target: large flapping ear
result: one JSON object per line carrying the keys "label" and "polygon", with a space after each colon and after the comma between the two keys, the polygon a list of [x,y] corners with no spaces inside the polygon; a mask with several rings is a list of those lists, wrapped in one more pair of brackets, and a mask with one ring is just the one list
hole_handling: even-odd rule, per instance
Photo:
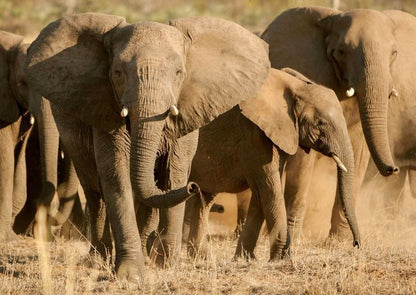
{"label": "large flapping ear", "polygon": [[86,124],[106,130],[112,130],[122,123],[109,79],[109,57],[103,42],[105,34],[124,22],[124,18],[116,16],[92,13],[70,15],[51,23],[43,29],[37,39],[29,46],[26,72],[29,83],[33,90],[45,97],[68,113],[79,118]]}
{"label": "large flapping ear", "polygon": [[169,23],[183,33],[186,46],[186,77],[182,85],[177,106],[179,110],[179,115],[168,122],[168,129],[176,136],[181,136],[203,126],[221,114],[230,109],[241,101],[255,97],[268,73],[270,67],[267,44],[248,30],[230,21],[211,17],[190,18],[178,19]]}
{"label": "large flapping ear", "polygon": [[299,142],[297,123],[297,119],[294,112],[294,103],[293,94],[287,83],[287,79],[286,74],[278,70],[271,69],[269,74],[256,98],[244,101],[240,105],[242,114],[259,127],[273,143],[286,153],[291,155],[295,154],[298,148]]}
{"label": "large flapping ear", "polygon": [[8,57],[12,51],[14,51],[22,41],[24,37],[2,31],[0,31],[0,120],[6,122],[11,123],[15,121],[20,117],[20,113],[17,101],[15,97],[13,96],[9,81],[9,77],[10,71]]}
{"label": "large flapping ear", "polygon": [[266,41],[269,45],[270,60],[273,68],[282,69],[280,68],[288,67],[302,73],[314,81],[332,88],[338,87],[338,82],[331,62],[327,57],[325,38],[327,33],[326,29],[322,25],[323,20],[329,21],[331,16],[341,13],[340,11],[328,8],[320,7],[304,7],[290,9],[284,12],[275,19],[262,34],[262,39]]}

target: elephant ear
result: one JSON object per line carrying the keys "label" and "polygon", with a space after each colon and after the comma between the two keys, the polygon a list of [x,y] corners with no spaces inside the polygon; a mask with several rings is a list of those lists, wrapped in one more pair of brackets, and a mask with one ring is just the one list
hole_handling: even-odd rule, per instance
{"label": "elephant ear", "polygon": [[325,28],[325,23],[330,21],[331,17],[341,13],[340,11],[328,8],[320,7],[301,7],[287,10],[278,16],[268,27],[262,34],[262,39],[266,41],[269,45],[269,55],[272,67],[278,69],[288,67],[302,73],[317,83],[322,84],[334,89],[339,85],[331,62],[327,57],[327,52],[325,39],[327,34],[327,28]]}
{"label": "elephant ear", "polygon": [[271,69],[269,74],[256,98],[244,101],[240,103],[240,108],[243,115],[259,127],[272,142],[287,154],[294,155],[298,149],[299,141],[297,122],[296,116],[295,118],[293,93],[287,82],[287,78],[288,74],[274,69]]}
{"label": "elephant ear", "polygon": [[9,65],[8,56],[12,55],[11,52],[13,52],[23,40],[23,37],[17,35],[2,31],[0,31],[0,120],[8,123],[12,123],[18,119],[20,115],[18,104],[16,99],[13,95],[9,80],[10,73],[9,72]]}
{"label": "elephant ear", "polygon": [[33,89],[68,113],[77,117],[86,124],[105,130],[112,130],[124,122],[120,116],[109,79],[109,57],[104,44],[104,35],[124,22],[124,18],[116,16],[94,13],[70,15],[51,23],[43,29],[38,37],[28,49],[28,55],[26,72],[30,84]]}
{"label": "elephant ear", "polygon": [[179,111],[179,115],[175,117],[170,116],[167,129],[177,137],[182,136],[205,125],[221,114],[230,109],[241,101],[255,97],[268,73],[270,67],[267,44],[262,40],[249,31],[234,23],[226,20],[209,17],[197,17],[173,20],[169,23],[183,33],[186,46],[186,77],[183,83],[177,104]]}

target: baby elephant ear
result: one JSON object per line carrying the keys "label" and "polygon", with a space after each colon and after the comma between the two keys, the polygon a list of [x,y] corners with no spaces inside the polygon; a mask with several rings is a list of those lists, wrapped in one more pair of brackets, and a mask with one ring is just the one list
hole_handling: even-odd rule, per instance
{"label": "baby elephant ear", "polygon": [[177,105],[180,115],[173,117],[167,128],[176,136],[182,136],[205,125],[218,116],[230,109],[241,101],[255,97],[268,73],[270,66],[268,55],[268,47],[266,43],[249,31],[230,21],[209,17],[198,17],[173,20],[169,23],[183,33],[185,39],[186,63],[186,77],[183,83]]}
{"label": "baby elephant ear", "polygon": [[305,76],[299,72],[291,68],[282,68],[281,71],[282,71],[289,74],[306,83],[307,84],[314,84],[314,82],[313,82]]}
{"label": "baby elephant ear", "polygon": [[287,154],[294,155],[298,149],[299,143],[297,120],[294,114],[294,103],[293,94],[287,82],[287,74],[275,69],[271,69],[269,74],[256,98],[239,103],[243,115],[259,127],[272,142]]}
{"label": "baby elephant ear", "polygon": [[10,62],[8,60],[8,56],[13,56],[14,58],[15,54],[11,54],[23,40],[22,36],[17,35],[2,31],[0,31],[0,120],[9,123],[16,121],[19,117],[20,113],[16,98],[13,96],[12,92],[9,78],[11,69],[9,67]]}
{"label": "baby elephant ear", "polygon": [[70,15],[51,23],[43,29],[38,37],[31,45],[28,50],[27,66],[26,73],[28,77],[28,81],[32,89],[60,107],[66,112],[78,118],[85,123],[101,129],[108,130],[114,129],[122,123],[109,79],[109,57],[104,44],[104,36],[113,29],[124,22],[124,18],[116,16],[92,13]]}

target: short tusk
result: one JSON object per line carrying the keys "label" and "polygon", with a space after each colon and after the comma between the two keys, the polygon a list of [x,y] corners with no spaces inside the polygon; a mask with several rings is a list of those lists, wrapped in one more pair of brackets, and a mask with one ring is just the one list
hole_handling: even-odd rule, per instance
{"label": "short tusk", "polygon": [[35,121],[35,118],[33,114],[30,114],[30,122],[29,120],[30,124],[30,125],[34,125]]}
{"label": "short tusk", "polygon": [[128,108],[125,106],[123,106],[121,111],[120,113],[121,117],[125,118],[126,116],[127,118],[128,112]]}
{"label": "short tusk", "polygon": [[173,104],[170,108],[170,111],[173,116],[178,116],[179,112],[178,108],[174,105]]}
{"label": "short tusk", "polygon": [[352,97],[355,93],[355,91],[353,87],[350,87],[346,92],[347,97]]}
{"label": "short tusk", "polygon": [[394,88],[392,88],[391,92],[390,97],[393,97],[398,98],[399,96],[399,95],[398,91]]}
{"label": "short tusk", "polygon": [[332,155],[332,157],[336,163],[339,168],[345,172],[348,172],[347,168],[345,166],[339,158],[338,156],[334,155]]}
{"label": "short tusk", "polygon": [[60,151],[60,156],[62,160],[65,158],[65,155],[63,150]]}

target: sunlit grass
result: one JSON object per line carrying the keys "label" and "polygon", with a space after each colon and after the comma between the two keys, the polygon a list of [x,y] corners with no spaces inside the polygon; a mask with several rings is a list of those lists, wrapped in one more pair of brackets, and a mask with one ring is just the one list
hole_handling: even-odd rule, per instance
{"label": "sunlit grass", "polygon": [[[144,294],[215,294],[219,293],[232,294],[414,294],[416,290],[416,261],[414,237],[416,233],[416,227],[407,220],[399,219],[387,224],[384,220],[370,218],[362,224],[363,247],[358,250],[352,247],[351,241],[313,241],[306,239],[294,241],[291,258],[275,263],[268,263],[268,237],[261,236],[256,251],[257,260],[249,261],[242,260],[232,261],[236,245],[231,228],[225,229],[211,223],[210,232],[212,236],[208,243],[208,254],[206,259],[188,257],[183,249],[171,267],[163,269],[152,264],[146,266],[146,280],[142,286],[126,284],[117,280],[108,264],[98,258],[91,260],[88,255],[89,245],[84,241],[65,241],[59,238],[55,243],[47,242],[41,247],[31,238],[21,238],[20,242],[0,246],[0,294],[83,294],[98,293],[113,294],[136,293],[138,287]],[[47,261],[43,256],[50,257]],[[48,261],[48,265],[43,264]]]}

